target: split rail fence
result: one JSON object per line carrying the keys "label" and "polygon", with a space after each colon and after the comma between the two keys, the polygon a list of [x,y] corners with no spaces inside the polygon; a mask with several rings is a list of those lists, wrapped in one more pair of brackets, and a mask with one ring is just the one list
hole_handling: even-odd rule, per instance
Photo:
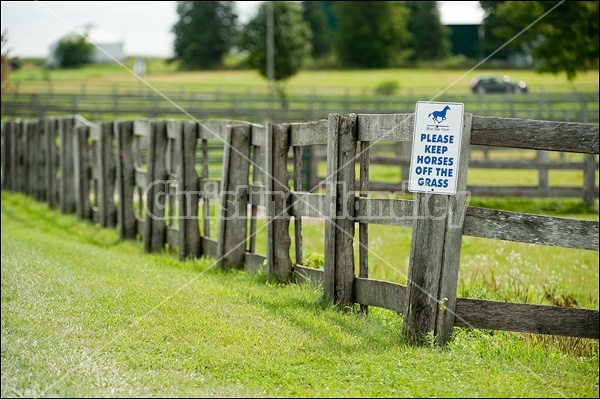
{"label": "split rail fence", "polygon": [[[598,251],[599,222],[519,213],[467,206],[466,180],[472,146],[508,147],[587,154],[593,160],[599,153],[599,125],[475,116],[465,112],[457,195],[416,194],[412,200],[369,197],[370,146],[375,142],[411,143],[414,114],[330,114],[327,120],[302,123],[271,123],[261,124],[224,120],[189,121],[145,119],[92,123],[79,116],[5,122],[3,133],[3,189],[25,193],[63,212],[76,214],[80,219],[90,219],[104,227],[117,228],[122,239],[140,239],[146,252],[177,250],[180,259],[207,256],[216,258],[220,266],[266,271],[270,279],[285,282],[305,282],[310,280],[323,285],[326,298],[344,308],[359,304],[366,313],[370,305],[392,310],[403,314],[403,331],[411,341],[418,342],[432,332],[441,346],[449,340],[454,326],[599,339],[599,310],[456,298],[462,236],[466,236]],[[412,227],[407,285],[369,278],[369,224]],[[303,265],[302,220],[307,217],[325,220],[325,264],[321,270]],[[315,192],[306,191],[302,177],[304,149],[316,146],[327,147],[327,176]],[[223,146],[218,155],[222,161],[221,179],[210,176],[211,140],[219,139]],[[266,234],[266,254],[257,253],[256,237]],[[359,251],[357,265],[352,244],[358,228]],[[595,168],[590,168],[584,179],[595,180]],[[262,217],[266,223],[266,229],[256,227]],[[295,247],[294,260],[290,254],[292,239]],[[360,165],[358,179],[355,173],[355,161]]]}

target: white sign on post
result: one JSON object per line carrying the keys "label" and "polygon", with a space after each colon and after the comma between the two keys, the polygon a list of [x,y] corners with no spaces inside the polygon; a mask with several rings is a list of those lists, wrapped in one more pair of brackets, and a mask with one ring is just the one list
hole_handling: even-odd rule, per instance
{"label": "white sign on post", "polygon": [[458,177],[458,165],[462,135],[464,104],[460,103],[432,102],[424,102],[418,101],[416,107],[410,169],[409,191],[414,192],[452,195],[456,194]]}

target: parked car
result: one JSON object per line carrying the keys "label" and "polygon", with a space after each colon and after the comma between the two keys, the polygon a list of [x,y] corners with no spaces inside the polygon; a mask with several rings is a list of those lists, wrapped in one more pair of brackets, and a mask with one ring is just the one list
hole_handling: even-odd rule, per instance
{"label": "parked car", "polygon": [[512,93],[519,94],[528,92],[527,84],[523,81],[514,81],[505,75],[479,75],[472,79],[470,85],[472,92],[476,94],[497,93]]}

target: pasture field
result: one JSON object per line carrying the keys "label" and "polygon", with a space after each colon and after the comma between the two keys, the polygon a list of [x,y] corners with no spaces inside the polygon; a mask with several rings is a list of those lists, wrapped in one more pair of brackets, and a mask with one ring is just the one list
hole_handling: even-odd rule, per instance
{"label": "pasture field", "polygon": [[[377,87],[383,83],[395,82],[398,86],[398,94],[430,95],[443,91],[447,94],[470,94],[469,81],[479,73],[504,73],[517,80],[525,80],[533,94],[541,93],[598,92],[599,79],[597,70],[581,74],[572,82],[568,82],[564,75],[540,74],[530,70],[501,70],[487,69],[484,64],[476,69],[423,69],[409,68],[362,70],[303,70],[284,83],[288,94],[351,95],[372,95]],[[11,73],[9,80],[23,92],[34,91],[79,92],[86,89],[88,92],[114,90],[114,85],[121,87],[144,87],[132,73],[134,60],[130,58],[122,64],[89,65],[76,69],[49,69],[27,62],[22,69]],[[268,93],[267,80],[254,70],[230,70],[185,72],[177,71],[174,64],[167,64],[163,59],[149,59],[143,80],[160,91],[181,91],[186,92],[199,91],[210,92],[218,90],[239,92],[249,90],[253,93]]]}
{"label": "pasture field", "polygon": [[[133,58],[121,64],[89,65],[74,70],[46,69],[38,63],[26,62],[21,69],[10,73],[8,87],[3,98],[3,119],[79,114],[92,121],[144,117],[186,119],[233,119],[261,123],[265,121],[292,122],[326,119],[329,113],[413,113],[416,101],[447,101],[464,103],[466,111],[481,116],[493,116],[597,123],[598,105],[598,71],[589,71],[578,76],[575,81],[569,83],[563,75],[539,74],[530,70],[460,69],[416,68],[366,70],[304,70],[280,85],[274,93],[270,94],[268,81],[256,71],[245,69],[230,69],[215,71],[177,71],[175,66],[160,59],[147,60],[147,73],[140,80],[132,74]],[[529,86],[529,94],[504,94],[476,95],[471,93],[469,86],[471,79],[480,73],[506,73],[514,79],[525,80]]]}
{"label": "pasture field", "polygon": [[[1,235],[2,354],[1,397],[123,397],[132,396],[337,397],[596,397],[598,392],[598,340],[571,340],[485,330],[457,329],[448,347],[408,346],[400,335],[401,318],[394,312],[371,307],[368,317],[356,312],[341,312],[323,303],[321,288],[309,285],[269,285],[262,274],[215,271],[213,260],[204,258],[179,262],[173,253],[144,254],[141,242],[121,241],[115,229],[103,229],[89,222],[78,221],[74,215],[63,215],[23,195],[3,191]],[[494,269],[498,291],[491,285],[476,284],[465,275],[461,280],[463,291],[474,296],[507,297],[518,302],[520,283],[511,288],[510,280],[528,284],[553,278],[557,285],[557,294],[575,295],[579,305],[598,309],[598,253],[541,253],[529,245],[493,244],[484,240],[463,245],[463,267],[477,275],[477,270]],[[404,255],[394,255],[386,244],[393,240],[403,246],[409,235],[384,233],[372,228],[370,237],[381,242],[376,254],[401,262]],[[520,204],[520,208],[540,208],[549,213],[573,212],[576,207],[567,203],[555,207],[533,202]],[[323,237],[312,233],[307,223],[305,237],[319,241]],[[565,281],[567,267],[572,280]],[[597,218],[597,214],[579,216]]]}

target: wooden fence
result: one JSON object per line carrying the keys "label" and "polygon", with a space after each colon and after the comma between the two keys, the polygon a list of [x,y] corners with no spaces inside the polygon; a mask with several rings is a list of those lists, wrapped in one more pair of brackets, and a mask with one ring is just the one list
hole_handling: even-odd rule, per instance
{"label": "wooden fence", "polygon": [[[400,312],[404,317],[403,331],[411,341],[419,342],[432,331],[440,345],[449,341],[453,327],[468,327],[599,339],[599,312],[594,310],[457,298],[457,283],[462,237],[467,236],[598,251],[599,222],[509,212],[466,206],[466,178],[472,146],[508,147],[599,155],[598,125],[532,120],[479,117],[465,112],[457,196],[417,194],[410,200],[369,197],[370,145],[378,141],[402,143],[411,142],[414,114],[330,114],[328,120],[302,123],[255,124],[236,121],[120,120],[93,124],[78,116],[5,122],[3,134],[3,188],[26,193],[66,213],[76,213],[80,219],[90,219],[106,227],[117,226],[122,239],[140,239],[147,253],[175,247],[181,259],[205,255],[215,257],[222,268],[265,269],[271,279],[283,282],[311,280],[323,284],[326,298],[344,308],[359,303],[365,312],[372,305]],[[368,225],[379,224],[413,228],[407,285],[369,279]],[[325,266],[320,270],[303,265],[302,240],[302,219],[307,216],[325,220]],[[302,191],[302,154],[305,148],[327,145],[327,176],[322,185],[324,193]],[[209,140],[217,138],[223,142],[221,179],[210,178]],[[256,254],[256,236],[265,232],[256,226],[262,209],[266,215],[266,254]],[[352,243],[356,227],[359,235],[359,260],[356,266]],[[292,173],[288,172],[288,155],[293,153]],[[211,221],[218,218],[218,231],[211,231]],[[218,215],[211,215],[211,203],[217,203]],[[296,247],[293,262],[290,255],[292,239]],[[358,183],[355,173],[355,160],[360,164]],[[294,220],[294,232],[290,234],[290,221]]]}
{"label": "wooden fence", "polygon": [[425,98],[435,98],[440,101],[465,103],[466,108],[477,115],[591,123],[598,123],[599,92],[565,93],[532,93],[525,95],[503,94],[482,96],[471,94],[451,95],[447,94],[424,96],[400,95],[396,96],[335,94],[289,94],[283,102],[265,93],[246,91],[221,91],[191,92],[166,90],[160,93],[148,90],[131,90],[115,85],[102,89],[61,92],[56,90],[7,92],[2,98],[2,115],[14,118],[43,118],[54,115],[79,114],[89,119],[106,119],[139,117],[156,118],[187,118],[191,116],[198,119],[231,118],[253,121],[271,120],[281,122],[296,122],[326,119],[329,113],[409,113],[414,111],[416,101]]}
{"label": "wooden fence", "polygon": [[[592,207],[599,192],[595,177],[599,165],[597,157],[593,154],[580,155],[577,160],[567,156],[564,152],[557,153],[544,150],[532,150],[502,147],[471,145],[470,170],[479,169],[488,170],[492,169],[530,171],[537,175],[537,185],[496,184],[492,185],[469,184],[466,189],[474,196],[558,198],[581,198],[585,206]],[[395,145],[379,143],[371,147],[370,166],[376,165],[395,168],[399,172],[397,181],[369,181],[370,191],[378,191],[386,193],[408,193],[407,189],[409,177],[410,157],[411,147],[409,142],[400,142]],[[309,153],[307,161],[310,170],[304,172],[307,176],[307,190],[318,187],[326,179],[319,171],[318,165],[327,162],[327,146],[314,146]],[[569,186],[552,184],[549,177],[550,173],[580,170],[583,175],[580,181],[572,181]],[[511,157],[504,157],[505,150],[510,150]]]}

